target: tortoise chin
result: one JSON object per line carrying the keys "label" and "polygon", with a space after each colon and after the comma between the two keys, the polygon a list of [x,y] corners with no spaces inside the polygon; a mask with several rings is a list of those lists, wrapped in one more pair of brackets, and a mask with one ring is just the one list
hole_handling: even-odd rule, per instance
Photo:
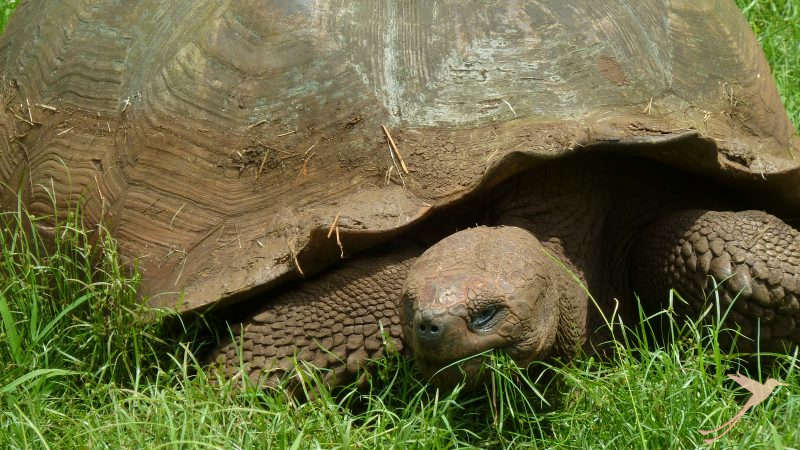
{"label": "tortoise chin", "polygon": [[416,358],[415,363],[424,376],[434,384],[441,389],[451,390],[461,383],[467,389],[473,389],[483,385],[489,380],[488,356],[485,352],[481,354],[455,361],[444,362],[442,361],[435,361],[422,358]]}

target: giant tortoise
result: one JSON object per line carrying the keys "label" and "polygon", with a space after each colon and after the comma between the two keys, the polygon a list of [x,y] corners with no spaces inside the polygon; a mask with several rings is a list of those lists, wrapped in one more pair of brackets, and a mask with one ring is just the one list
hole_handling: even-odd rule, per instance
{"label": "giant tortoise", "polygon": [[[800,202],[800,144],[786,115],[761,50],[740,13],[731,0],[488,1],[186,0],[22,1],[0,43],[2,82],[0,176],[6,208],[20,186],[25,204],[36,214],[52,212],[51,191],[60,206],[80,200],[89,219],[111,228],[127,261],[142,272],[142,295],[154,306],[248,314],[235,340],[218,348],[215,359],[232,369],[242,363],[254,378],[289,369],[295,358],[329,369],[332,383],[344,380],[390,345],[410,352],[429,376],[451,362],[492,348],[509,353],[519,364],[560,355],[568,357],[587,344],[608,316],[632,317],[636,295],[652,307],[663,306],[671,287],[687,299],[687,312],[702,310],[710,295],[731,308],[730,323],[767,350],[800,343],[800,237],[782,218],[795,218]],[[461,367],[472,375],[481,364],[475,359]]]}

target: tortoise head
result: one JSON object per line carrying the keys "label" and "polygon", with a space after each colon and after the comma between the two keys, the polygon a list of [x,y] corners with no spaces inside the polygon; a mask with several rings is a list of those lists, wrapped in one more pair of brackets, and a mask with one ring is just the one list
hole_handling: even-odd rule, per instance
{"label": "tortoise head", "polygon": [[563,294],[559,288],[566,275],[564,270],[556,264],[533,235],[518,227],[478,227],[461,231],[447,237],[428,249],[412,265],[403,291],[401,314],[405,341],[423,374],[442,387],[450,387],[465,379],[468,385],[480,384],[485,377],[484,364],[491,350],[506,352],[521,366],[548,356],[554,349],[559,327],[560,298]]}

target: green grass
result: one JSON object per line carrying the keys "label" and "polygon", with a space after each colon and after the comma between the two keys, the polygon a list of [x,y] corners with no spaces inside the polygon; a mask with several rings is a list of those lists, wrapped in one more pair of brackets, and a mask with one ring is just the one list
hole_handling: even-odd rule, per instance
{"label": "green grass", "polygon": [[0,32],[4,29],[10,15],[17,5],[19,1],[15,0],[0,0]]}
{"label": "green grass", "polygon": [[197,359],[199,325],[186,329],[168,313],[146,314],[137,305],[135,293],[138,278],[121,268],[114,243],[102,228],[84,229],[79,214],[67,214],[52,231],[56,244],[48,247],[40,236],[30,231],[29,223],[44,220],[28,216],[22,209],[2,215],[0,284],[0,448],[166,447],[171,448],[374,448],[533,447],[683,448],[703,445],[698,429],[715,427],[736,413],[746,396],[723,375],[739,370],[756,378],[777,377],[791,386],[778,388],[768,401],[748,414],[721,443],[747,449],[800,444],[800,382],[798,354],[777,356],[773,366],[744,365],[737,354],[721,352],[717,343],[718,327],[666,321],[672,337],[666,345],[654,347],[647,319],[634,329],[616,327],[618,341],[605,361],[583,356],[566,365],[538,364],[531,377],[502,355],[492,355],[492,383],[485,391],[442,393],[422,382],[408,362],[395,355],[378,365],[366,388],[347,387],[332,393],[311,376],[303,387],[312,401],[298,402],[281,390],[260,391],[233,379],[214,382]]}
{"label": "green grass", "polygon": [[737,5],[741,8],[758,38],[772,69],[772,73],[777,82],[783,102],[796,129],[800,132],[800,0],[736,0]]}
{"label": "green grass", "polygon": [[[380,363],[366,388],[347,387],[331,393],[311,377],[304,388],[313,393],[311,402],[298,402],[279,390],[262,391],[239,385],[237,380],[213,381],[198,361],[204,336],[201,322],[184,326],[179,318],[164,312],[143,311],[136,298],[138,275],[121,267],[114,242],[102,227],[86,229],[77,204],[59,219],[29,216],[19,204],[16,210],[0,217],[0,448],[370,448],[377,447],[452,448],[457,447],[682,448],[704,446],[699,428],[714,428],[735,414],[748,396],[724,375],[739,370],[761,380],[771,376],[789,383],[752,411],[718,444],[719,448],[762,448],[800,447],[800,382],[798,353],[775,356],[772,365],[748,362],[735,353],[721,351],[716,342],[721,331],[714,320],[693,324],[676,323],[666,311],[660,317],[673,338],[654,346],[648,320],[632,328],[616,327],[619,342],[604,361],[585,356],[564,365],[538,364],[530,377],[501,355],[493,355],[492,383],[486,392],[442,394],[421,381],[409,363],[396,355]],[[798,69],[800,65],[798,1],[739,1],[760,36],[794,123],[800,126]],[[30,223],[54,223],[51,242],[31,231]],[[10,9],[8,1],[0,3],[0,24]]]}

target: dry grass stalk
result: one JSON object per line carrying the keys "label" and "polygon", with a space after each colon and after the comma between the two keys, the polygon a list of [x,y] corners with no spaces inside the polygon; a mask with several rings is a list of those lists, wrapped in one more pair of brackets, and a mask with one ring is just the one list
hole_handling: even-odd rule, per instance
{"label": "dry grass stalk", "polygon": [[387,127],[383,125],[381,125],[383,131],[385,135],[393,153],[393,156],[396,156],[399,161],[404,173],[408,174],[409,172],[407,167]]}
{"label": "dry grass stalk", "polygon": [[31,107],[28,99],[26,96],[26,101],[27,109],[31,124],[32,123],[34,122],[32,115]]}
{"label": "dry grass stalk", "polygon": [[297,253],[294,248],[292,244],[288,239],[287,241],[287,245],[293,260],[295,266],[301,277],[305,277],[304,273],[299,263],[299,261],[297,257]]}
{"label": "dry grass stalk", "polygon": [[330,226],[327,234],[327,238],[330,239],[335,232],[336,241],[338,246],[340,250],[340,257],[343,258],[344,256],[344,251],[340,236],[339,228],[338,223],[340,217],[340,213],[337,213],[333,221]]}
{"label": "dry grass stalk", "polygon": [[33,126],[37,125],[32,120],[29,120],[21,116],[16,113],[13,113],[14,117],[21,121],[22,121],[32,126]]}
{"label": "dry grass stalk", "polygon": [[249,125],[247,129],[251,129],[259,126],[267,122],[267,120],[265,119],[263,119],[259,121]]}
{"label": "dry grass stalk", "polygon": [[176,212],[175,212],[170,221],[170,229],[174,228],[173,227],[174,222],[176,218],[179,214],[184,208],[186,206],[186,202],[184,202]]}
{"label": "dry grass stalk", "polygon": [[341,213],[337,213],[331,225],[327,234],[327,238],[330,239],[333,233],[335,228],[337,227],[339,218]]}
{"label": "dry grass stalk", "polygon": [[305,157],[300,173],[300,176],[304,176],[308,175],[308,166],[310,161],[316,154],[317,153],[313,152],[312,153]]}
{"label": "dry grass stalk", "polygon": [[270,148],[269,147],[265,147],[265,149],[261,164],[260,165],[256,176],[256,180],[258,180],[261,175],[263,171],[263,169],[267,161],[270,152]]}
{"label": "dry grass stalk", "polygon": [[339,228],[337,225],[335,228],[336,241],[338,246],[340,250],[340,258],[344,258],[344,251],[342,243],[340,237]]}

